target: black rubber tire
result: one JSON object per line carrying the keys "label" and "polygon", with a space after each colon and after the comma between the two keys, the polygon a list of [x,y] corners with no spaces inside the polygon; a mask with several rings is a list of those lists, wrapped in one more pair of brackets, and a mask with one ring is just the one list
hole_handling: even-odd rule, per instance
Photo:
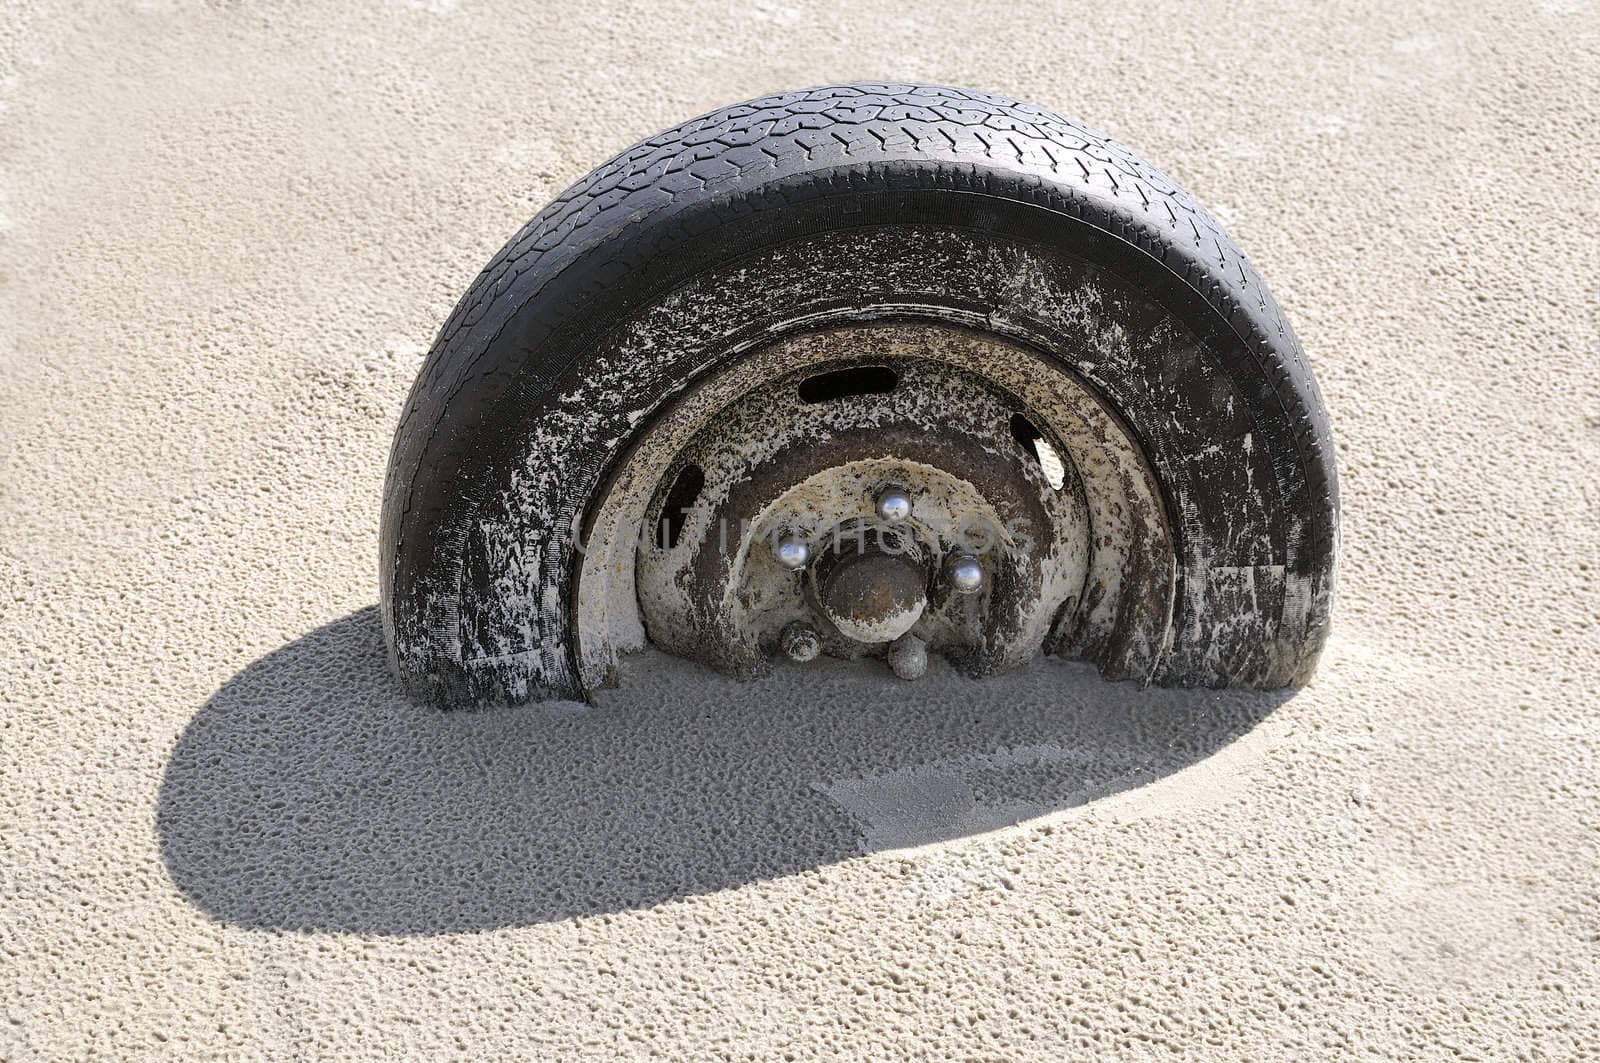
{"label": "black rubber tire", "polygon": [[[964,89],[900,85],[850,85],[784,93],[718,110],[640,143],[598,168],[536,216],[488,263],[445,324],[413,388],[393,443],[381,523],[382,616],[396,671],[410,690],[441,704],[581,696],[570,629],[574,537],[594,493],[636,426],[690,379],[781,333],[844,320],[927,317],[984,327],[1058,356],[1123,416],[1161,478],[1181,562],[1169,654],[1150,678],[1163,684],[1289,686],[1309,677],[1326,634],[1333,587],[1338,509],[1333,445],[1323,404],[1296,337],[1262,280],[1215,220],[1168,177],[1121,145],[1042,108]],[[1104,345],[1114,325],[1126,346],[1084,369],[1083,343]],[[996,278],[1025,251],[1029,276]],[[1068,296],[1092,289],[1094,323]]]}

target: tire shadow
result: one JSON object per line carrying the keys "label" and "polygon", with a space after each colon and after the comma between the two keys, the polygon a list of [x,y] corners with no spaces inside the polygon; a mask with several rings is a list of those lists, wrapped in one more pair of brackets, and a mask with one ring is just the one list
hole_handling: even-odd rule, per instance
{"label": "tire shadow", "polygon": [[901,683],[875,662],[782,666],[769,678],[740,684],[663,654],[632,658],[621,689],[601,693],[596,708],[564,703],[480,712],[441,712],[411,703],[389,676],[376,608],[368,607],[257,660],[216,692],[186,728],[166,766],[156,825],[170,877],[195,905],[216,918],[243,927],[417,935],[500,928],[643,907],[814,868],[866,852],[964,836],[1138,787],[1201,760],[1249,730],[1291,693],[1138,690],[1132,683],[1105,684],[1088,666],[1043,659],[1019,674],[971,682],[936,663],[919,683]]}

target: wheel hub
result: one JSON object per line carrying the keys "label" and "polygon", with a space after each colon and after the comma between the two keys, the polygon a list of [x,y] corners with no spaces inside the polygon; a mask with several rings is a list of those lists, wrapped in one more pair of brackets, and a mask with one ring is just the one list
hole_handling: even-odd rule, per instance
{"label": "wheel hub", "polygon": [[866,644],[888,643],[909,632],[921,617],[927,605],[927,590],[930,574],[910,537],[887,531],[861,530],[854,536],[835,536],[836,542],[820,555],[813,573],[813,589],[822,613],[844,637]]}

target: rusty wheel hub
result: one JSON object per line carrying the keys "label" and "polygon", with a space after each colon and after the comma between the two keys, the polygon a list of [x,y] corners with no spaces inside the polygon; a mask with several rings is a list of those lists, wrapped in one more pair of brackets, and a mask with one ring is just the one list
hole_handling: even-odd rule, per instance
{"label": "rusty wheel hub", "polygon": [[910,631],[926,609],[930,573],[910,536],[888,531],[861,528],[855,536],[839,536],[819,558],[813,572],[813,591],[820,610],[841,636],[866,644],[888,643]]}

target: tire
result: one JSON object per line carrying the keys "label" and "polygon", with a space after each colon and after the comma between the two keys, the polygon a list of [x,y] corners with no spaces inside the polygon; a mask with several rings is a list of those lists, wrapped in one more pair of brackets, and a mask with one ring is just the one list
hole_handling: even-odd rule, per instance
{"label": "tire", "polygon": [[1119,416],[1156,473],[1171,525],[1176,569],[1164,643],[1141,679],[1167,685],[1284,687],[1307,680],[1329,629],[1337,542],[1337,485],[1329,420],[1297,339],[1265,284],[1217,222],[1167,176],[1116,142],[1033,105],[962,89],[890,85],[847,85],[784,93],[721,109],[649,139],[600,166],[531,220],[482,271],[444,325],[414,385],[393,442],[381,519],[381,610],[394,668],[407,689],[441,705],[585,697],[573,646],[575,548],[587,513],[636,431],[695,379],[733,363],[763,342],[832,322],[927,320],[988,331],[1056,358]]}

